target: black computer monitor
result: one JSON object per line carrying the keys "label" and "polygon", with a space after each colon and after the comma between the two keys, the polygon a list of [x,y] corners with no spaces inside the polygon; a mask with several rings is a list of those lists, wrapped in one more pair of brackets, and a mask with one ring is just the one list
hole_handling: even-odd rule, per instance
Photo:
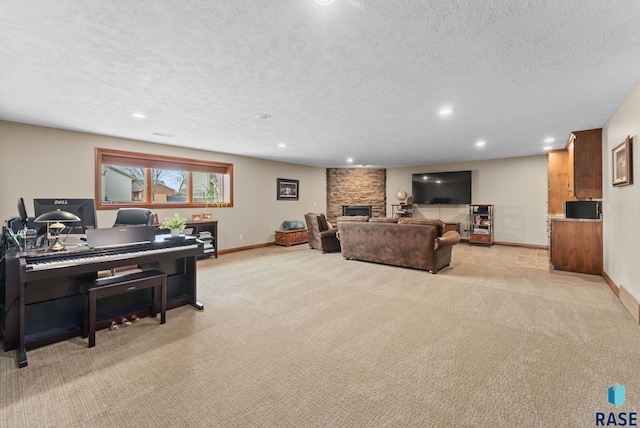
{"label": "black computer monitor", "polygon": [[[73,199],[63,198],[45,199],[39,198],[34,200],[34,208],[36,218],[41,215],[51,211],[61,210],[69,212],[78,216],[82,220],[78,222],[65,223],[66,226],[73,230],[69,233],[76,234],[85,234],[86,229],[93,229],[97,227],[96,218],[96,213],[94,199]],[[41,226],[38,226],[38,234],[41,234]]]}

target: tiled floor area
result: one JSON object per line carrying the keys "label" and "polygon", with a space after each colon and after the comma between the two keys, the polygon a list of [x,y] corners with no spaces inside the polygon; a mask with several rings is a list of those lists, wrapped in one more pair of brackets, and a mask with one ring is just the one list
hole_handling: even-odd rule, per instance
{"label": "tiled floor area", "polygon": [[465,242],[462,242],[454,247],[452,257],[453,261],[463,258],[467,258],[472,263],[486,263],[490,260],[499,261],[500,264],[505,264],[520,267],[525,267],[546,270],[551,269],[548,249],[525,248],[507,245],[495,245],[491,246],[471,245]]}
{"label": "tiled floor area", "polygon": [[517,265],[522,266],[526,266],[538,268],[543,269],[550,269],[549,254],[548,250],[525,248],[519,248],[517,259]]}

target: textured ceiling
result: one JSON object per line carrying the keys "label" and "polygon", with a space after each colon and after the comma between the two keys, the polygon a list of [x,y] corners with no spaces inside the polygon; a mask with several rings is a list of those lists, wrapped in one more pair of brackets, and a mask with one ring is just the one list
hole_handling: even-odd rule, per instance
{"label": "textured ceiling", "polygon": [[[184,1],[150,0],[123,1],[113,0],[7,0],[0,3],[0,119],[323,167],[345,167],[350,156],[356,165],[391,167],[543,154],[544,138],[554,137],[553,149],[563,147],[571,131],[601,127],[640,81],[640,2],[628,0],[487,0],[481,1],[337,0],[330,6],[320,6],[313,0],[196,0]],[[454,112],[447,118],[437,112],[448,105]],[[144,113],[145,119],[132,118],[131,113]],[[475,147],[478,139],[487,142],[483,148]]]}

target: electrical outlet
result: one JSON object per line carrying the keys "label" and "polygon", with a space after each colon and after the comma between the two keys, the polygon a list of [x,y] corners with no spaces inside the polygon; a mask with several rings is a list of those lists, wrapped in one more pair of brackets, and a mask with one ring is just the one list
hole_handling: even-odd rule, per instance
{"label": "electrical outlet", "polygon": [[239,240],[242,240],[243,238],[243,234],[239,234]]}

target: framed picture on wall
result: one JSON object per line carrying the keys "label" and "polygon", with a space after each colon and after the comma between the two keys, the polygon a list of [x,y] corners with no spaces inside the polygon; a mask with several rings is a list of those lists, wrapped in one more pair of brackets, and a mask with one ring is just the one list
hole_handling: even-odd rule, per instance
{"label": "framed picture on wall", "polygon": [[630,136],[626,140],[616,146],[612,150],[612,160],[613,182],[613,186],[620,186],[632,184],[632,165],[631,142]]}
{"label": "framed picture on wall", "polygon": [[296,180],[279,178],[277,180],[277,200],[299,200],[299,180]]}

